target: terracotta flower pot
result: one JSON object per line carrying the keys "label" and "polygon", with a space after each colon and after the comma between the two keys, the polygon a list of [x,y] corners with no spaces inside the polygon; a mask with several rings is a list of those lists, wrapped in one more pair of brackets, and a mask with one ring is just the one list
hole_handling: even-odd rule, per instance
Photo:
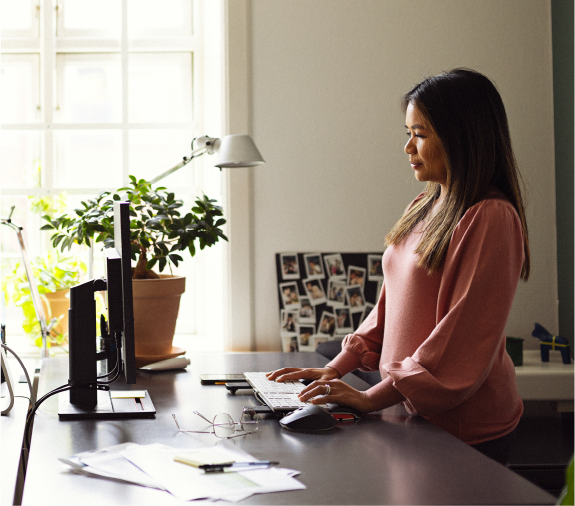
{"label": "terracotta flower pot", "polygon": [[55,292],[47,293],[44,294],[49,304],[49,308],[44,299],[42,297],[42,304],[47,324],[49,324],[50,320],[55,317],[57,318],[63,316],[59,323],[52,329],[52,333],[64,334],[68,334],[68,311],[70,302],[69,295],[69,289],[63,289]]}
{"label": "terracotta flower pot", "polygon": [[185,290],[185,278],[176,276],[160,275],[160,279],[133,279],[134,322],[136,365],[138,367],[186,353],[183,349],[174,347],[172,343],[175,332],[176,322],[178,315],[181,295]]}

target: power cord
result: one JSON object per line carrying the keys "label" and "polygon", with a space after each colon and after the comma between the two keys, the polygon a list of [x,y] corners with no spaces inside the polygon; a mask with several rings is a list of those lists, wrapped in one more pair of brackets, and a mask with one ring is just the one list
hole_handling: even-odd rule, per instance
{"label": "power cord", "polygon": [[2,343],[2,348],[10,352],[16,359],[20,365],[24,372],[27,381],[28,387],[29,385],[30,397],[32,400],[33,396],[33,391],[31,382],[27,370],[19,356],[9,347],[5,344]]}

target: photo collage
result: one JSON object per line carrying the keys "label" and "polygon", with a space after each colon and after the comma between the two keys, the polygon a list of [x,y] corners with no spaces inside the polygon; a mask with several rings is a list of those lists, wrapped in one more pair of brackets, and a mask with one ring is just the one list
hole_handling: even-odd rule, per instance
{"label": "photo collage", "polygon": [[341,339],[358,328],[377,303],[383,282],[382,259],[383,253],[277,253],[276,258],[276,266],[279,294],[280,318],[280,333],[283,352],[314,351],[319,344],[330,340]]}

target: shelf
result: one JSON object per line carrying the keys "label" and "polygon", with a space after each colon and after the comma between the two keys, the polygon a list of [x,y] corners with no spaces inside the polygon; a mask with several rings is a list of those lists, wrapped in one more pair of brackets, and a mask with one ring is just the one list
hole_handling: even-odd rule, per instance
{"label": "shelf", "polygon": [[523,350],[523,365],[515,367],[518,390],[523,400],[542,400],[557,401],[564,411],[573,411],[574,387],[574,364],[563,364],[560,352],[551,350],[549,362],[541,362],[540,350]]}

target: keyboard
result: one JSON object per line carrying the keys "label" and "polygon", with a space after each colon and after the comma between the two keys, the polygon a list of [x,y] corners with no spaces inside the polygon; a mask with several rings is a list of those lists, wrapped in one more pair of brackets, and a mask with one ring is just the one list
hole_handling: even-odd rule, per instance
{"label": "keyboard", "polygon": [[[244,374],[247,381],[252,387],[257,396],[275,412],[292,411],[298,408],[306,405],[306,403],[301,402],[298,397],[299,392],[305,388],[305,385],[299,381],[288,381],[280,383],[268,380],[265,372],[245,372]],[[329,408],[332,404],[323,404],[322,407]]]}

